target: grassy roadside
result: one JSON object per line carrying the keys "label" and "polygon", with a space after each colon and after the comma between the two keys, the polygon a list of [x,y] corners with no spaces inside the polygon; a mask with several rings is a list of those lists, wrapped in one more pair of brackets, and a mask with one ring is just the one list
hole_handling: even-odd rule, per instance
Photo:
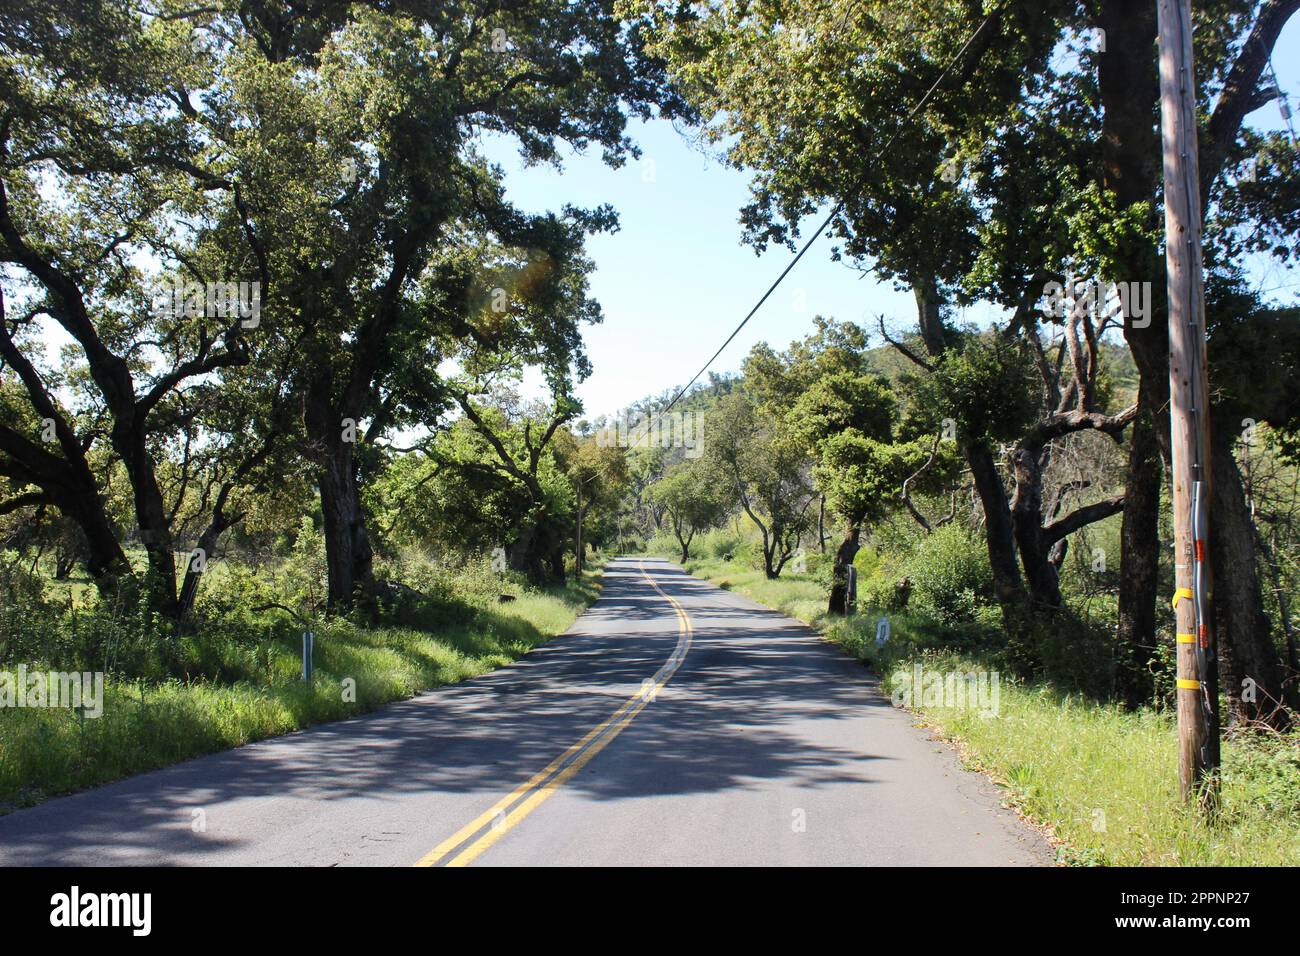
{"label": "grassy roadside", "polygon": [[293,731],[314,724],[349,717],[433,687],[456,683],[506,665],[568,628],[600,592],[601,568],[598,564],[564,587],[523,593],[509,604],[467,606],[457,623],[423,629],[399,627],[362,628],[344,619],[329,619],[316,630],[315,679],[310,687],[300,681],[301,651],[296,640],[280,636],[237,648],[238,662],[222,661],[223,669],[243,676],[235,680],[106,681],[102,716],[84,720],[71,710],[0,708],[0,813],[183,760]]}
{"label": "grassy roadside", "polygon": [[[1115,706],[1057,692],[1049,686],[1001,682],[998,717],[989,720],[968,709],[921,707],[915,710],[927,725],[954,744],[970,767],[984,771],[1006,789],[1008,802],[1056,837],[1060,862],[1078,865],[1300,865],[1300,735],[1273,739],[1228,738],[1224,742],[1223,808],[1219,823],[1209,827],[1180,805],[1176,791],[1176,733],[1171,715],[1151,710],[1126,712]],[[826,638],[886,677],[918,661],[938,671],[971,671],[988,667],[972,657],[921,648],[918,634],[923,624],[904,615],[891,615],[891,639],[882,653],[873,641],[878,615],[868,612],[847,622],[826,618],[823,585],[799,574],[768,582],[761,572],[731,562],[709,559],[688,562],[689,572],[817,627]]]}

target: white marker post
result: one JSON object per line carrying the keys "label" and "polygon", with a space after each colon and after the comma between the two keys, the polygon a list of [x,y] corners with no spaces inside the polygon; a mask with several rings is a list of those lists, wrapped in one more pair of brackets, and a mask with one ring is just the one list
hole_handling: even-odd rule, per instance
{"label": "white marker post", "polygon": [[312,683],[313,671],[314,633],[310,631],[304,631],[302,637],[303,641],[302,646],[302,680],[309,685]]}

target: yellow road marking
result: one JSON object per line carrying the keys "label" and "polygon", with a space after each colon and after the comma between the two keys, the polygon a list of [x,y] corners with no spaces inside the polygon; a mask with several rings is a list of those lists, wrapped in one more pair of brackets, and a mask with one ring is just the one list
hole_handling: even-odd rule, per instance
{"label": "yellow road marking", "polygon": [[[647,573],[643,561],[638,566],[647,583],[672,606],[679,620],[679,638],[672,654],[655,675],[644,682],[642,689],[628,699],[612,714],[589,731],[550,763],[421,858],[415,866],[432,866],[487,826],[485,833],[444,865],[465,866],[478,857],[527,816],[609,744],[648,704],[679,668],[691,646],[693,629],[689,616],[678,601],[665,593]],[[497,823],[498,817],[517,800],[521,802]]]}

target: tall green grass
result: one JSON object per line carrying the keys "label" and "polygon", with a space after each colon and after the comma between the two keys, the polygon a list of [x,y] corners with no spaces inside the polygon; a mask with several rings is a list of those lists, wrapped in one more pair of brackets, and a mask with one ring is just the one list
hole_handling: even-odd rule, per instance
{"label": "tall green grass", "polygon": [[152,681],[107,677],[102,716],[83,719],[68,709],[0,709],[0,813],[186,759],[300,729],[311,724],[352,716],[430,688],[455,683],[508,664],[567,628],[600,591],[598,565],[563,588],[523,592],[509,604],[466,603],[459,606],[455,622],[422,629],[394,626],[367,629],[343,618],[329,618],[316,626],[314,679],[310,687],[300,680],[301,646],[292,628],[266,626],[266,638],[255,642],[193,638],[191,655],[208,654],[199,661],[204,677]]}
{"label": "tall green grass", "polygon": [[[956,746],[969,767],[984,771],[1005,788],[1007,801],[1055,837],[1060,862],[1078,865],[1208,866],[1213,865],[1300,865],[1300,732],[1284,736],[1228,735],[1224,741],[1220,813],[1212,823],[1181,803],[1177,794],[1177,736],[1172,714],[1152,708],[1128,712],[1116,705],[1064,692],[1044,683],[1029,683],[1003,678],[997,717],[980,717],[977,711],[922,706],[914,708],[924,722]],[[882,674],[886,693],[892,690],[891,676],[920,660],[926,668],[949,672],[1000,668],[996,653],[979,646],[974,633],[938,623],[922,615],[890,613],[890,640],[878,649],[874,637],[881,612],[868,610],[850,619],[827,617],[825,585],[813,575],[785,575],[773,582],[745,563],[706,557],[688,562],[687,571],[819,628],[827,639]]]}

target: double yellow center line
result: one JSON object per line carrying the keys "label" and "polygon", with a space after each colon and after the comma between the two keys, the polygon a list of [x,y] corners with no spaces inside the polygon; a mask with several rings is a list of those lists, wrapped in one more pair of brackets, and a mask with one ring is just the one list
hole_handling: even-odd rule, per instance
{"label": "double yellow center line", "polygon": [[665,593],[647,572],[642,561],[637,565],[646,582],[673,607],[679,622],[679,638],[672,654],[656,673],[644,681],[640,690],[629,698],[612,714],[593,728],[540,771],[498,801],[486,811],[436,846],[417,862],[415,866],[434,866],[458,849],[443,865],[455,867],[468,865],[517,825],[600,752],[637,716],[680,667],[692,644],[692,625],[689,617],[679,602]]}

